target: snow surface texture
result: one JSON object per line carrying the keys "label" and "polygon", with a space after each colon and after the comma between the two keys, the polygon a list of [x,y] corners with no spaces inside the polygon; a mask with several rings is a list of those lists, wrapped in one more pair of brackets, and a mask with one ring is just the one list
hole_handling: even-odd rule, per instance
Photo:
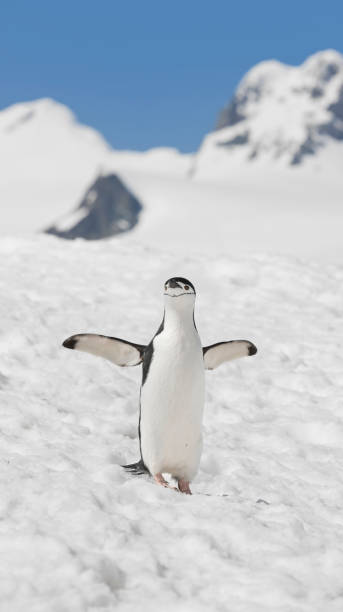
{"label": "snow surface texture", "polygon": [[296,170],[276,169],[270,173],[267,168],[255,167],[248,172],[238,174],[227,183],[195,180],[191,181],[180,178],[162,177],[151,177],[142,173],[122,172],[122,176],[126,185],[138,198],[143,207],[139,222],[132,232],[132,236],[144,243],[183,252],[186,244],[189,252],[198,251],[214,254],[252,252],[290,254],[322,261],[343,261],[343,246],[342,235],[343,213],[342,199],[343,187],[343,173],[337,174],[332,180],[328,180],[328,173],[310,173],[305,169],[300,174]]}
{"label": "snow surface texture", "polygon": [[[0,544],[1,556],[1,601],[5,612],[59,612],[160,610],[254,612],[340,612],[343,608],[343,520],[342,516],[343,444],[342,401],[342,338],[343,266],[311,264],[295,258],[263,256],[209,257],[201,254],[180,257],[170,252],[137,245],[128,238],[92,244],[76,241],[70,244],[49,236],[26,240],[4,238],[1,242],[0,308],[1,486]],[[119,464],[138,459],[137,420],[140,368],[119,368],[89,355],[63,350],[60,342],[72,333],[91,331],[109,334],[144,343],[150,339],[162,319],[162,289],[165,278],[181,274],[192,279],[197,289],[196,321],[204,345],[233,338],[248,338],[258,345],[259,355],[226,365],[208,374],[204,432],[204,451],[192,498],[157,486],[148,477],[132,478],[123,471]]]}

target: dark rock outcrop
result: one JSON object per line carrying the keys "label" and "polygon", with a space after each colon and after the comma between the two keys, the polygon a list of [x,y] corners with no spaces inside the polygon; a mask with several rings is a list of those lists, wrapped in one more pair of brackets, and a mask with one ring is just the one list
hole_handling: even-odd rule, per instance
{"label": "dark rock outcrop", "polygon": [[245,119],[244,113],[241,113],[239,109],[240,105],[235,95],[228,105],[220,111],[218,119],[214,130],[219,130],[225,127],[234,125]]}
{"label": "dark rock outcrop", "polygon": [[131,230],[137,223],[142,207],[138,200],[115,174],[110,174],[105,176],[100,176],[90,187],[79,205],[74,211],[46,230],[47,233],[67,239],[83,238],[89,240],[96,240],[109,237]]}

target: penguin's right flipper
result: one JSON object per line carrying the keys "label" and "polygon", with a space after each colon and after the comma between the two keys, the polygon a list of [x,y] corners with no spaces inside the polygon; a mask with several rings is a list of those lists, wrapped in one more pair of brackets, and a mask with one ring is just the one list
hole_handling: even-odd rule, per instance
{"label": "penguin's right flipper", "polygon": [[63,343],[64,347],[90,353],[104,358],[119,366],[135,366],[142,362],[145,346],[133,343],[117,338],[94,334],[77,334],[66,339]]}

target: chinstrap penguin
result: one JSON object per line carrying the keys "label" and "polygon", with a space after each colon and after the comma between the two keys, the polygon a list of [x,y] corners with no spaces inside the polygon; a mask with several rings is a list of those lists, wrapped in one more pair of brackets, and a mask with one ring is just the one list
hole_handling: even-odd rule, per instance
{"label": "chinstrap penguin", "polygon": [[162,475],[169,472],[177,481],[179,491],[191,494],[189,484],[197,473],[202,449],[202,422],[204,402],[205,369],[212,370],[227,361],[255,354],[257,350],[253,343],[245,340],[226,341],[203,347],[194,321],[195,289],[191,282],[181,277],[174,277],[165,282],[164,289],[164,314],[162,322],[154,337],[148,345],[141,345],[117,338],[94,334],[80,334],[71,336],[63,342],[63,347],[87,352],[104,358],[120,366],[133,366],[142,364],[143,370],[140,399],[139,422],[138,427],[141,459],[136,463],[124,466],[129,471],[136,474],[147,472],[151,474],[156,482],[165,487],[170,486]]}

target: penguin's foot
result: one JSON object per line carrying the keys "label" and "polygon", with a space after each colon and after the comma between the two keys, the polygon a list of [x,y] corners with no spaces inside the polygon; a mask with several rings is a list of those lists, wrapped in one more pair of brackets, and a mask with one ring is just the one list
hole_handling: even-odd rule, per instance
{"label": "penguin's foot", "polygon": [[180,492],[191,495],[192,494],[190,488],[189,483],[190,482],[183,479],[179,479],[181,480],[178,480],[178,488]]}
{"label": "penguin's foot", "polygon": [[166,481],[161,473],[158,473],[153,476],[153,477],[156,483],[166,488],[169,488],[175,490],[179,490],[174,487],[173,487]]}

